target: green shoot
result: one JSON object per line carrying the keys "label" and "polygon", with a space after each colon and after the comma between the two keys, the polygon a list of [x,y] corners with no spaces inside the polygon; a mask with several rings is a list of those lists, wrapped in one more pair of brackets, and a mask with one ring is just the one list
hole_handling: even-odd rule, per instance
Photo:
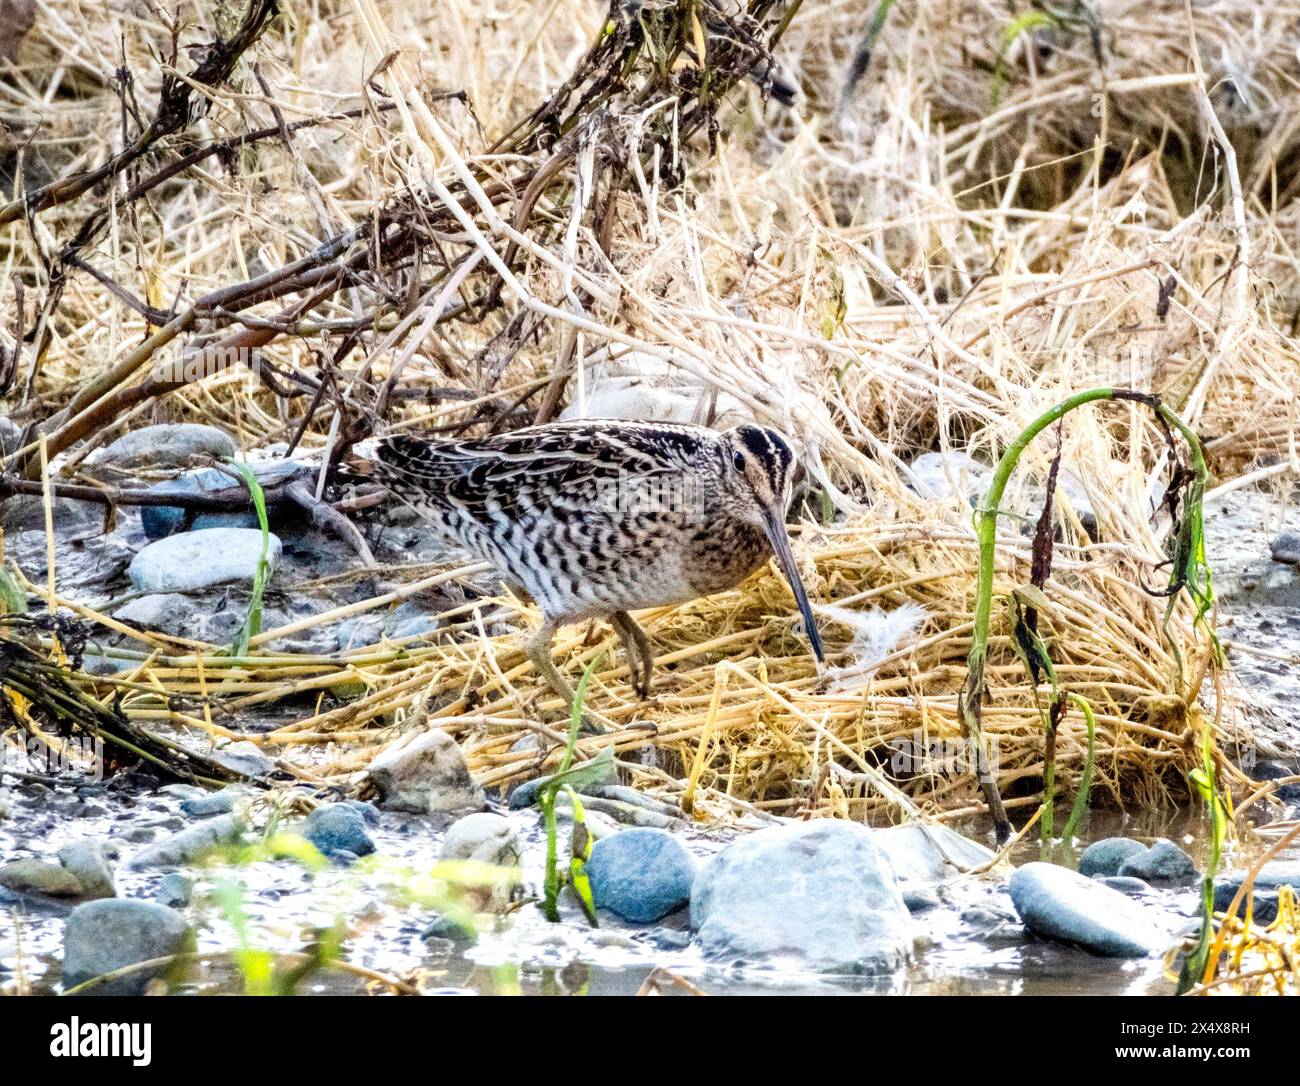
{"label": "green shoot", "polygon": [[[612,762],[612,748],[606,748],[594,759],[574,767],[572,763],[578,734],[582,723],[582,709],[589,683],[599,661],[599,657],[592,660],[581,677],[573,702],[566,748],[559,771],[547,780],[538,793],[538,803],[543,815],[546,831],[547,848],[545,869],[543,910],[548,920],[559,922],[558,901],[561,885],[557,855],[556,805],[560,789],[565,787],[571,798],[574,822],[573,854],[570,867],[571,874],[576,871],[580,873],[588,854],[588,833],[581,804],[576,800],[575,787],[604,780]],[[590,905],[590,889],[582,873],[582,886],[575,885],[575,889],[592,925],[596,924],[594,905]]]}
{"label": "green shoot", "polygon": [[[979,564],[972,637],[967,679],[959,698],[959,713],[967,741],[975,760],[978,781],[995,824],[999,844],[1010,838],[1011,827],[989,760],[982,730],[982,705],[987,692],[985,676],[992,612],[998,511],[1011,476],[1026,448],[1040,433],[1080,406],[1102,400],[1121,400],[1143,404],[1155,413],[1171,449],[1176,470],[1166,499],[1174,522],[1173,568],[1165,592],[1171,599],[1165,622],[1172,615],[1173,597],[1185,589],[1195,605],[1194,625],[1208,632],[1216,652],[1221,651],[1208,618],[1213,602],[1212,579],[1204,547],[1203,499],[1208,473],[1203,450],[1197,435],[1155,396],[1130,390],[1104,387],[1077,393],[1040,415],[1008,446],[995,468],[989,487],[974,517],[979,549]],[[1026,663],[1035,686],[1047,652],[1040,638],[1017,637],[1017,651]],[[1173,430],[1179,431],[1190,451],[1192,463],[1190,472],[1183,466],[1174,447]],[[1176,502],[1185,487],[1186,503],[1178,516]],[[1018,604],[1035,607],[1034,598],[1022,598]],[[1212,781],[1213,763],[1207,765]],[[1078,821],[1072,813],[1070,828]],[[1085,783],[1090,785],[1090,774],[1085,774]]]}
{"label": "green shoot", "polygon": [[1022,14],[1009,22],[1003,30],[1002,40],[994,66],[991,95],[992,106],[997,106],[1007,74],[1005,60],[1007,53],[1018,38],[1037,29],[1062,27],[1062,21],[1055,16],[1046,12],[1033,10]]}
{"label": "green shoot", "polygon": [[245,463],[232,463],[232,467],[239,473],[252,498],[256,511],[262,536],[262,546],[257,569],[253,581],[248,611],[236,635],[230,650],[232,656],[241,657],[247,654],[251,639],[260,632],[263,597],[270,573],[268,557],[270,546],[270,533],[264,493],[252,469]]}

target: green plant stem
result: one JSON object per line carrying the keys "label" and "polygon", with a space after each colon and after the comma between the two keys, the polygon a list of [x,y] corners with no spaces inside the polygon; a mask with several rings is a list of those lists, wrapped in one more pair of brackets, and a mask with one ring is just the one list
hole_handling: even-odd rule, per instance
{"label": "green plant stem", "polygon": [[[550,922],[559,922],[558,900],[561,886],[558,864],[556,806],[560,789],[565,786],[569,777],[583,716],[582,709],[588,687],[600,656],[597,656],[589,663],[580,680],[572,702],[570,724],[565,752],[559,769],[538,792],[538,803],[543,816],[546,833],[546,861],[545,866],[543,912]],[[580,808],[575,804],[573,814],[576,825],[582,817]]]}
{"label": "green plant stem", "polygon": [[248,490],[255,508],[261,534],[261,550],[253,580],[248,609],[229,651],[231,656],[242,657],[247,653],[251,639],[260,633],[263,597],[270,572],[268,558],[270,543],[269,523],[264,492],[255,474],[246,463],[232,463],[233,467]]}
{"label": "green plant stem", "polygon": [[1096,742],[1096,724],[1092,706],[1088,700],[1077,694],[1071,693],[1066,696],[1083,713],[1087,731],[1087,747],[1083,772],[1070,815],[1061,835],[1067,842],[1072,838],[1087,809],[1095,762]]}
{"label": "green plant stem", "polygon": [[1213,598],[1204,551],[1202,504],[1208,473],[1201,444],[1195,433],[1173,412],[1153,396],[1132,390],[1103,387],[1082,391],[1057,404],[1032,421],[1006,449],[995,468],[989,487],[975,517],[979,562],[973,629],[966,683],[959,698],[959,711],[965,736],[975,758],[977,776],[995,826],[999,844],[1010,838],[1011,828],[989,761],[981,725],[981,708],[986,689],[984,676],[991,622],[998,514],[1008,482],[1026,448],[1040,433],[1077,408],[1097,401],[1118,399],[1145,404],[1188,442],[1193,460],[1194,478],[1184,517],[1188,534],[1185,542],[1180,539],[1173,572],[1174,583],[1186,586],[1197,607],[1196,621],[1202,624]]}

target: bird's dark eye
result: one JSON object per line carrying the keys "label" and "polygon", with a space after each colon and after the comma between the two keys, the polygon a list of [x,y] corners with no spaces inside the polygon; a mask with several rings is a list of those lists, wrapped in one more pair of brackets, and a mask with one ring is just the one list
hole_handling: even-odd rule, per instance
{"label": "bird's dark eye", "polygon": [[746,461],[743,453],[737,450],[733,455],[733,466],[737,472],[744,473]]}

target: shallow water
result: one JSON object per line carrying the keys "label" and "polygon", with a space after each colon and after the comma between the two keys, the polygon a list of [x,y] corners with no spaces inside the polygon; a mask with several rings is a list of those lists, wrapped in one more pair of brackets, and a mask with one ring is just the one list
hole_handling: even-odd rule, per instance
{"label": "shallow water", "polygon": [[[1018,994],[1104,993],[1163,994],[1174,990],[1159,961],[1113,961],[1025,936],[1002,886],[992,879],[958,879],[938,889],[943,904],[913,917],[924,944],[909,969],[893,977],[836,979],[753,969],[735,970],[708,963],[689,945],[684,912],[650,927],[633,927],[603,914],[601,929],[591,930],[569,901],[562,902],[564,923],[552,925],[528,905],[463,951],[442,940],[422,941],[431,910],[408,899],[436,858],[439,835],[428,818],[385,814],[371,831],[383,860],[364,860],[351,868],[329,867],[314,875],[288,860],[232,867],[216,861],[197,873],[194,909],[200,951],[221,951],[237,944],[236,934],[212,893],[225,882],[239,883],[255,947],[300,950],[317,930],[343,917],[348,931],[344,956],[349,962],[401,978],[428,992],[635,993],[655,968],[667,969],[709,993]],[[138,837],[152,823],[163,833],[178,822],[178,800],[160,793],[144,799],[102,788],[98,795],[45,794],[26,786],[15,791],[19,808],[0,832],[0,856],[52,855],[58,846],[78,837],[109,837],[127,827]],[[20,973],[34,992],[57,990],[63,919],[59,912],[10,912],[0,924],[0,985],[13,991]],[[1119,834],[1141,838],[1170,837],[1201,861],[1205,830],[1199,818],[1173,812],[1138,817],[1093,813],[1086,828],[1086,841]],[[535,888],[541,881],[544,841],[535,810],[509,813],[525,845],[525,883]],[[240,992],[243,982],[227,959],[198,964],[185,987],[196,992]],[[346,973],[320,972],[300,990],[323,994],[365,991],[366,982]],[[150,900],[164,873],[117,870],[119,894]],[[1173,914],[1195,916],[1195,889],[1159,891],[1152,901]],[[1073,864],[1076,853],[1023,841],[1013,857],[1016,864],[1042,858]],[[725,844],[725,836],[691,831],[686,836],[692,851],[703,857]],[[1248,838],[1236,846],[1224,867],[1241,867],[1264,843]],[[39,831],[39,838],[13,832],[24,823]],[[58,809],[42,818],[33,812],[52,805]]]}

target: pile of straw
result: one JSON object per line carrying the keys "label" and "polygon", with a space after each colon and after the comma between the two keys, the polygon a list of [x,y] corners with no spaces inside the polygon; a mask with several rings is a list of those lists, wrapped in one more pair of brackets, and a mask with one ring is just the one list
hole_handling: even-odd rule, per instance
{"label": "pile of straw", "polygon": [[[1220,486],[1292,473],[1300,354],[1291,335],[1300,292],[1295,255],[1297,114],[1287,5],[1094,2],[1043,22],[1027,6],[944,0],[715,4],[702,22],[673,0],[604,6],[596,0],[528,0],[487,16],[468,6],[318,0],[264,26],[223,81],[187,84],[206,106],[120,177],[71,199],[24,210],[20,195],[113,157],[196,47],[240,25],[236,8],[203,0],[181,2],[175,33],[137,3],[35,0],[36,23],[0,84],[0,176],[16,201],[0,214],[0,342],[11,371],[5,400],[29,445],[5,470],[39,475],[36,434],[66,479],[91,449],[144,422],[198,418],[229,427],[247,450],[298,440],[298,452],[336,458],[368,412],[390,429],[497,429],[584,405],[597,372],[621,356],[666,362],[703,399],[721,393],[801,446],[814,499],[796,543],[814,599],[857,611],[921,607],[918,624],[863,676],[815,671],[782,581],[770,570],[733,592],[645,617],[659,651],[657,700],[638,706],[607,627],[564,631],[555,656],[572,675],[599,655],[591,707],[626,728],[615,739],[639,784],[689,792],[696,809],[877,814],[905,801],[879,783],[878,767],[921,807],[950,818],[979,809],[971,773],[934,760],[930,744],[957,740],[956,700],[970,643],[976,554],[965,494],[927,501],[910,489],[906,464],[919,452],[965,450],[989,461],[1037,414],[1077,389],[1109,383],[1158,392],[1206,437]],[[427,722],[453,731],[482,782],[497,786],[540,772],[559,738],[559,707],[522,656],[517,633],[489,637],[488,626],[526,627],[537,619],[523,602],[505,598],[454,608],[443,636],[321,658],[264,651],[283,631],[264,631],[257,656],[232,660],[213,647],[131,630],[69,598],[56,602],[136,641],[138,666],[124,678],[95,680],[133,719],[209,736],[240,735],[252,719],[284,722],[254,739],[311,783],[352,784],[383,742]],[[1200,695],[1212,653],[1186,612],[1143,590],[1162,581],[1169,523],[1151,512],[1167,472],[1162,436],[1136,405],[1072,414],[1060,433],[1064,467],[1083,482],[1098,522],[1095,545],[1066,501],[1043,629],[1063,682],[1097,707],[1097,796],[1147,804],[1184,791],[1205,718]],[[984,718],[1011,806],[1037,804],[1044,743],[1035,695],[1009,646],[1005,605],[998,605]],[[182,343],[256,346],[273,382],[238,367],[161,391],[147,368]],[[1028,580],[1029,538],[1009,516],[1000,548],[997,599]],[[1011,512],[1034,514],[1056,438],[1042,438],[1008,496]],[[244,291],[234,309],[195,300],[297,263],[310,265],[287,292]],[[1057,737],[1058,783],[1071,794],[1085,749],[1082,721],[1069,716]],[[228,145],[134,200],[130,186],[186,154],[223,139]],[[464,574],[385,569],[391,589],[353,612]],[[1223,748],[1250,738],[1223,696],[1213,722]],[[611,50],[650,38],[612,81]],[[831,648],[847,649],[856,631],[826,619]],[[800,88],[792,109],[769,93],[778,79]],[[900,769],[900,742],[926,753]],[[97,227],[65,258],[91,215]]]}

